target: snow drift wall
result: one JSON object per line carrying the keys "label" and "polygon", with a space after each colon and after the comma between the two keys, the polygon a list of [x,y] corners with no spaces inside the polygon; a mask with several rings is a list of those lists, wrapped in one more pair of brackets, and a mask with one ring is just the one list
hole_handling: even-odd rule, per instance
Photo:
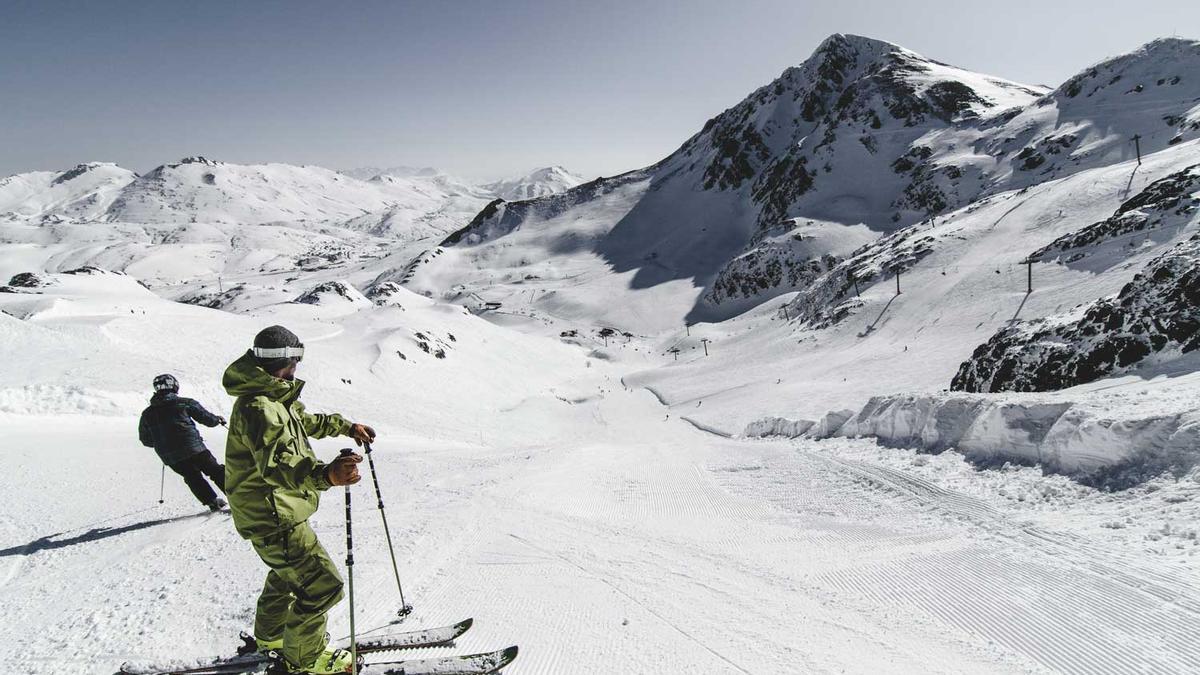
{"label": "snow drift wall", "polygon": [[884,445],[940,452],[952,448],[981,466],[994,466],[1008,462],[1039,465],[1047,472],[1067,475],[1083,483],[1114,489],[1126,488],[1167,471],[1180,476],[1200,461],[1200,409],[1156,415],[1116,415],[1072,401],[1002,398],[965,394],[899,395],[873,397],[861,410],[847,417],[844,410],[829,414],[819,422],[767,418],[748,425],[745,436],[834,437],[874,437]]}
{"label": "snow drift wall", "polygon": [[812,420],[791,420],[779,417],[768,417],[749,423],[744,432],[744,436],[755,437],[767,437],[774,436],[799,437],[815,425]]}

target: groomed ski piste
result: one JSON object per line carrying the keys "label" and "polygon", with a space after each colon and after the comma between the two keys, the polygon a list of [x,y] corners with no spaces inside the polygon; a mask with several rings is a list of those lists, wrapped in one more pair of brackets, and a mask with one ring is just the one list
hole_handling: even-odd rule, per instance
{"label": "groomed ski piste", "polygon": [[[1020,260],[1055,241],[1111,216],[1145,189],[1200,163],[1199,140],[1121,158],[996,194],[913,226],[931,244],[901,275],[902,294],[885,275],[862,287],[844,317],[827,327],[804,325],[796,317],[808,288],[778,294],[735,317],[683,325],[703,291],[685,278],[644,285],[580,242],[600,241],[642,198],[647,184],[636,179],[491,241],[440,247],[443,233],[388,239],[343,223],[58,221],[45,213],[0,216],[0,277],[33,274],[0,296],[0,437],[5,505],[0,509],[0,633],[15,641],[7,666],[15,673],[113,673],[126,663],[176,663],[180,668],[232,653],[251,624],[264,570],[228,518],[197,505],[178,477],[167,473],[164,504],[158,504],[161,463],[137,442],[136,422],[155,375],[170,371],[181,381],[181,393],[226,416],[231,408],[218,380],[256,333],[271,323],[295,330],[307,346],[299,374],[309,410],[339,412],[375,427],[374,455],[407,597],[415,611],[391,627],[400,604],[369,478],[354,487],[356,627],[395,630],[475,623],[453,646],[388,653],[385,659],[451,657],[520,645],[511,673],[1195,673],[1200,658],[1200,472],[1195,467],[1197,356],[1167,349],[1123,371],[1053,392],[984,394],[946,391],[960,366],[997,331],[1032,318],[1067,324],[1081,306],[1120,292],[1143,267],[1196,233],[1200,215],[1092,251],[1109,257],[1073,265],[1042,261],[1033,267],[1033,293]],[[341,490],[327,492],[312,526],[339,565],[345,557]],[[864,243],[864,226],[814,225],[842,256]],[[330,613],[331,634],[349,633],[344,602]],[[313,442],[326,460],[351,443],[347,438]],[[244,214],[243,206],[204,201],[207,214]],[[219,458],[223,428],[199,430]],[[113,168],[104,168],[99,190],[111,194]],[[156,233],[181,226],[181,241]]]}

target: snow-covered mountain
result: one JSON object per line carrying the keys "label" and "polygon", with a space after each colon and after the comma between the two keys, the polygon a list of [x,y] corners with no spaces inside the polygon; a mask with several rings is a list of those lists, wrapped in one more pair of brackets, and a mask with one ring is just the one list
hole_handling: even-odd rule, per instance
{"label": "snow-covered mountain", "polygon": [[0,243],[19,245],[0,264],[0,273],[43,268],[58,271],[89,265],[134,273],[147,279],[172,282],[225,273],[264,272],[298,267],[311,270],[318,258],[322,266],[351,260],[384,244],[398,252],[411,242],[440,238],[462,226],[493,198],[489,193],[435,172],[414,171],[403,177],[377,173],[363,180],[319,167],[281,164],[242,165],[194,157],[162,165],[141,176],[113,164],[85,163],[67,171],[19,174],[0,180]]}
{"label": "snow-covered mountain", "polygon": [[390,167],[361,167],[342,170],[343,174],[362,180],[370,180],[380,177],[428,182],[446,189],[485,194],[492,199],[499,198],[508,201],[517,201],[546,196],[564,191],[585,182],[583,178],[558,165],[539,168],[524,174],[486,183],[475,184],[458,178],[432,167],[414,167],[401,165]]}
{"label": "snow-covered mountain", "polygon": [[368,177],[365,182],[386,193],[393,201],[383,209],[373,210],[345,221],[343,225],[350,229],[375,235],[411,241],[427,238],[435,238],[460,227],[493,198],[488,192],[446,174],[422,171],[396,174],[384,172]]}
{"label": "snow-covered mountain", "polygon": [[346,226],[356,230],[410,240],[446,234],[462,227],[488,203],[496,199],[511,201],[536,198],[558,193],[580,184],[583,180],[559,166],[545,167],[520,176],[484,184],[473,184],[431,167],[365,167],[340,171],[345,175],[383,186],[401,197],[395,205],[348,221]]}
{"label": "snow-covered mountain", "polygon": [[199,223],[253,225],[272,223],[313,228],[339,226],[377,236],[410,240],[442,236],[463,226],[503,189],[509,199],[521,194],[542,196],[577,185],[581,180],[556,166],[489,186],[478,186],[430,168],[366,168],[335,172],[319,167],[282,164],[239,165],[198,157],[190,157],[157,167],[142,176],[113,164],[87,163],[63,172],[34,172],[14,175],[0,180],[0,218],[13,222],[45,221],[82,222],[96,221],[159,225]]}
{"label": "snow-covered mountain", "polygon": [[109,207],[105,216],[108,221],[140,223],[187,223],[191,222],[256,224],[269,223],[335,223],[388,207],[392,197],[384,186],[366,183],[320,167],[281,164],[247,165],[230,164],[199,157],[189,157],[175,163],[164,164],[141,176],[125,187]]}
{"label": "snow-covered mountain", "polygon": [[[1187,74],[1200,63],[1200,43],[1178,39],[1157,40],[1134,52],[1092,66],[1053,91],[947,66],[885,41],[836,34],[821,44],[810,58],[712,120],[677,151],[652,167],[583,185],[562,194],[518,204],[495,204],[447,241],[475,261],[487,257],[482,250],[500,237],[530,240],[532,228],[541,231],[539,260],[565,244],[572,253],[582,247],[598,256],[616,273],[629,272],[636,289],[682,280],[701,290],[685,313],[693,320],[728,317],[775,295],[812,286],[865,241],[854,228],[866,228],[876,236],[936,217],[991,195],[1133,158],[1138,146],[1145,155],[1200,136],[1200,84]],[[460,280],[448,272],[424,284],[426,291],[469,281],[469,272]],[[601,199],[608,204],[599,215],[589,213]]]}
{"label": "snow-covered mountain", "polygon": [[582,184],[585,180],[560,166],[556,165],[534,170],[524,175],[482,185],[481,187],[497,198],[507,201],[520,201],[543,197],[559,193]]}
{"label": "snow-covered mountain", "polygon": [[446,175],[441,171],[433,167],[417,167],[398,165],[390,167],[359,167],[339,170],[340,173],[365,181],[375,177],[385,175],[403,178],[433,178]]}
{"label": "snow-covered mountain", "polygon": [[0,220],[88,220],[102,218],[113,202],[129,184],[138,179],[136,173],[110,163],[83,163],[63,172],[35,172],[16,174],[0,179]]}

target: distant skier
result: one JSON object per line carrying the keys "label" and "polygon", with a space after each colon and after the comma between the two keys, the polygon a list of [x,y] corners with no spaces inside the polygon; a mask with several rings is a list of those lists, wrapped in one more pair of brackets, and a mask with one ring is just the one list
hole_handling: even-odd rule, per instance
{"label": "distant skier", "polygon": [[282,326],[271,326],[258,333],[251,349],[226,369],[222,382],[229,395],[236,396],[227,441],[228,491],[234,523],[240,535],[248,540],[270,570],[258,601],[254,632],[260,651],[278,650],[292,673],[342,673],[350,670],[353,661],[349,650],[327,648],[326,613],[343,598],[343,581],[335,565],[306,520],[318,509],[320,493],[332,486],[353,484],[360,480],[357,464],[363,460],[359,454],[341,455],[328,464],[317,459],[307,439],[342,435],[351,437],[359,444],[373,440],[376,434],[370,427],[350,422],[338,414],[309,414],[299,399],[305,382],[294,377],[305,348],[296,335]]}
{"label": "distant skier", "polygon": [[142,412],[139,424],[139,438],[143,445],[154,448],[163,463],[181,476],[197,500],[215,512],[226,506],[226,501],[217,494],[205,478],[207,475],[221,492],[225,492],[225,469],[206,447],[195,426],[195,422],[211,427],[226,423],[225,419],[208,411],[196,400],[178,396],[179,383],[173,375],[163,374],[153,378],[154,393],[147,408]]}

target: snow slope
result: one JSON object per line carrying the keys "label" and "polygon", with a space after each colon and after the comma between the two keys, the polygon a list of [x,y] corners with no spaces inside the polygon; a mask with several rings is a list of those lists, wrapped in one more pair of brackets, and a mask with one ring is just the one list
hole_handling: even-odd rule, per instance
{"label": "snow slope", "polygon": [[472,191],[508,201],[516,201],[551,195],[581,184],[585,180],[558,165],[536,168],[522,175],[508,177],[488,183],[472,184],[432,167],[395,166],[391,167],[364,167],[342,170],[343,174],[362,180],[370,180],[382,177],[390,177],[423,182],[444,187],[452,187],[459,191]]}
{"label": "snow slope", "polygon": [[426,237],[441,237],[462,227],[489,202],[498,198],[510,201],[535,198],[558,193],[580,184],[584,181],[559,166],[540,168],[523,175],[490,183],[476,185],[435,169],[399,166],[390,168],[364,167],[339,172],[386,188],[389,193],[401,197],[395,205],[351,220],[345,225],[353,229],[411,240]]}
{"label": "snow slope", "polygon": [[246,225],[229,223],[145,224],[92,222],[21,223],[0,222],[0,282],[20,272],[41,270],[59,272],[89,265],[130,273],[153,284],[172,284],[202,280],[217,286],[219,277],[229,278],[245,274],[297,273],[377,255],[395,248],[396,244],[332,227],[317,233],[306,228],[286,225]]}
{"label": "snow slope", "polygon": [[441,174],[409,176],[382,173],[371,177],[366,182],[383,190],[395,201],[391,206],[347,220],[344,225],[348,228],[376,235],[413,241],[428,238],[439,238],[468,222],[491,198],[488,192]]}
{"label": "snow slope", "polygon": [[64,172],[34,172],[13,175],[0,179],[0,221],[28,220],[49,221],[98,219],[103,216],[122,190],[137,178],[137,174],[112,164],[92,162],[81,164]]}

